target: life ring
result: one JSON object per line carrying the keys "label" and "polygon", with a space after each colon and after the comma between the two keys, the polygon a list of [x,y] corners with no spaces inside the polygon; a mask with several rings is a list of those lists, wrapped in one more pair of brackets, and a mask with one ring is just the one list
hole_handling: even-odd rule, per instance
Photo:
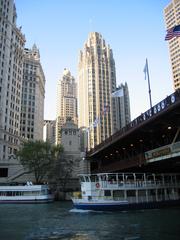
{"label": "life ring", "polygon": [[100,184],[98,183],[96,183],[96,188],[99,188],[100,186]]}

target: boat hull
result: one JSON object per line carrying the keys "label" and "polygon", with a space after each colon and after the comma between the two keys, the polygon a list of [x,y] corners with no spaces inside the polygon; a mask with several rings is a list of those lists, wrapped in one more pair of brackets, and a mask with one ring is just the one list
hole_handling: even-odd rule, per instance
{"label": "boat hull", "polygon": [[0,200],[0,204],[33,204],[46,203],[50,203],[54,201],[50,199],[47,200],[37,199],[35,200]]}
{"label": "boat hull", "polygon": [[43,196],[39,198],[35,197],[24,198],[20,197],[22,198],[8,197],[0,198],[0,204],[12,204],[10,203],[14,204],[12,203],[19,204],[26,204],[30,203],[28,204],[35,203],[49,203],[54,201],[54,197],[53,196],[45,197],[44,198]]}
{"label": "boat hull", "polygon": [[180,204],[180,200],[170,200],[166,201],[156,202],[132,203],[92,203],[88,202],[84,203],[83,202],[79,203],[73,203],[74,208],[84,210],[103,211],[125,211],[132,210],[149,209],[162,208],[175,206],[179,206]]}

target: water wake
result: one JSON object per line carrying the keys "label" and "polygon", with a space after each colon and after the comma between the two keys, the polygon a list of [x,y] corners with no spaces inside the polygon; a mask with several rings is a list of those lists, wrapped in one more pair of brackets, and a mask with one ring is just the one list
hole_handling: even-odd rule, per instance
{"label": "water wake", "polygon": [[78,213],[83,213],[96,212],[92,210],[88,210],[76,209],[75,208],[70,210],[69,211],[69,212]]}

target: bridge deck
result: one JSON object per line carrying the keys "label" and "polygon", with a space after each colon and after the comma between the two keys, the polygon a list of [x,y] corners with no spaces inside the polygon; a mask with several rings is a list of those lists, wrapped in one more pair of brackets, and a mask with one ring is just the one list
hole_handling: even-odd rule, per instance
{"label": "bridge deck", "polygon": [[[164,171],[169,170],[174,171],[178,169],[180,172],[180,159],[179,154],[180,150],[173,155],[164,154],[163,152],[171,144],[180,141],[180,121],[180,89],[175,92],[132,121],[125,127],[120,130],[90,151],[86,154],[91,163],[91,170],[95,172],[129,170],[141,170],[147,171],[151,170],[158,171]],[[165,155],[161,159],[161,155],[155,160],[151,159],[147,159],[147,154],[159,148],[162,148],[160,153]]]}

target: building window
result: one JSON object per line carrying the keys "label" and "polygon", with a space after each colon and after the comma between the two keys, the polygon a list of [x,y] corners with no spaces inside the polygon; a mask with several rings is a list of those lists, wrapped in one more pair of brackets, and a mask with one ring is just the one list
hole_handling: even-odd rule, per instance
{"label": "building window", "polygon": [[6,146],[4,144],[3,149],[4,154],[6,150]]}
{"label": "building window", "polygon": [[8,177],[8,168],[0,168],[0,177]]}

